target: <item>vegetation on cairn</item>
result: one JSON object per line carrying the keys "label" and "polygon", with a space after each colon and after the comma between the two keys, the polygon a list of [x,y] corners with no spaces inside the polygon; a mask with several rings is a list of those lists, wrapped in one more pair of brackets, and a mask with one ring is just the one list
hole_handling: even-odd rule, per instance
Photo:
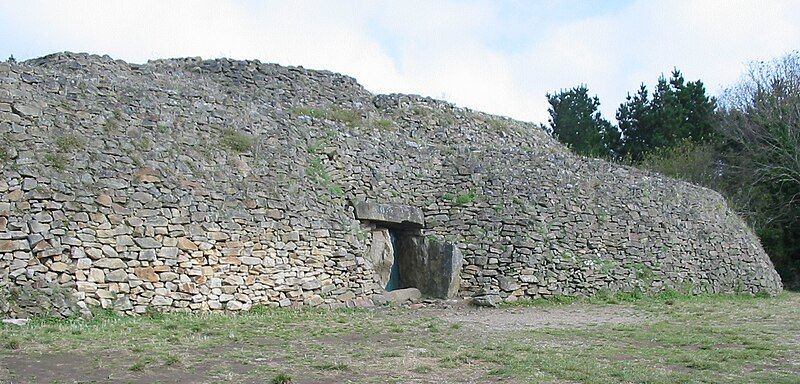
{"label": "vegetation on cairn", "polygon": [[723,194],[734,209],[745,217],[754,229],[780,274],[787,288],[800,289],[800,53],[794,52],[773,61],[752,63],[739,82],[726,90],[718,100],[706,95],[703,83],[699,80],[686,82],[680,71],[675,70],[669,79],[660,78],[651,97],[645,85],[621,104],[616,114],[618,126],[614,127],[602,118],[597,110],[599,99],[589,97],[585,86],[547,96],[551,106],[550,132],[553,136],[580,154],[625,162],[714,189]]}

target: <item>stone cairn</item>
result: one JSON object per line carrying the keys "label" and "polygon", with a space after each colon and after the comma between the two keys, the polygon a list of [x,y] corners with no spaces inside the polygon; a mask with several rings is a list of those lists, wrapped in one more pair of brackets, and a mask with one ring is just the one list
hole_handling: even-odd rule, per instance
{"label": "stone cairn", "polygon": [[354,205],[366,201],[415,207],[425,216],[419,236],[456,246],[463,260],[457,272],[458,295],[493,302],[560,295],[587,296],[603,292],[638,291],[652,293],[668,289],[691,293],[779,293],[783,286],[757,238],[717,193],[694,185],[604,161],[576,156],[551,139],[539,126],[459,108],[445,102],[412,95],[372,95],[351,78],[333,73],[250,61],[175,59],[133,64],[97,55],[59,53],[21,63],[0,63],[0,313],[10,318],[37,315],[69,316],[104,308],[127,314],[161,311],[247,310],[255,305],[342,308],[386,303],[385,265],[375,267],[370,253],[373,236],[381,235],[380,246],[386,248],[386,233],[378,223],[356,218]]}

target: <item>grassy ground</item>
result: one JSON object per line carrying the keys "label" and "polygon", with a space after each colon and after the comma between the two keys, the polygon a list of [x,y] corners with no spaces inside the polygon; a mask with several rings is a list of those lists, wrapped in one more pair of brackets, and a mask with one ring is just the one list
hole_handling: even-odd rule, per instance
{"label": "grassy ground", "polygon": [[243,382],[258,383],[283,382],[302,383],[357,382],[437,383],[442,382],[557,382],[605,383],[610,382],[663,383],[690,382],[749,383],[800,383],[800,293],[787,293],[777,298],[723,297],[666,297],[631,300],[606,299],[601,302],[526,302],[500,309],[465,308],[349,310],[333,311],[262,309],[243,314],[176,314],[121,318],[106,314],[89,321],[38,319],[23,327],[6,325],[0,328],[0,383],[35,383],[111,382],[152,383]]}

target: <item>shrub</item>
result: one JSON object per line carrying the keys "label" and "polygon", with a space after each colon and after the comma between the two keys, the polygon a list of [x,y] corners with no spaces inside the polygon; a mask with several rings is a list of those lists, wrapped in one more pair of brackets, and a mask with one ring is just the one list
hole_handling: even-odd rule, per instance
{"label": "shrub", "polygon": [[674,147],[666,147],[653,150],[647,153],[640,164],[643,168],[669,176],[704,185],[713,187],[715,178],[718,173],[717,169],[718,153],[712,143],[698,143],[687,140]]}

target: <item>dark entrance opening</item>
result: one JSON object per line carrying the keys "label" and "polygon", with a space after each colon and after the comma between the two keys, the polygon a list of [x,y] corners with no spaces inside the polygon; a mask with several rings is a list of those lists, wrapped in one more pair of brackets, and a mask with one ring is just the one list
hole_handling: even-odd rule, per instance
{"label": "dark entrance opening", "polygon": [[394,257],[390,279],[387,285],[387,291],[407,288],[417,288],[425,296],[439,298],[446,298],[454,296],[460,286],[460,270],[462,262],[462,258],[458,248],[450,244],[423,237],[419,230],[395,229],[390,228],[389,231],[392,241]]}
{"label": "dark entrance opening", "polygon": [[460,285],[460,271],[462,263],[462,257],[458,248],[452,244],[429,239],[423,236],[424,218],[421,210],[415,207],[386,204],[362,203],[354,205],[357,219],[368,221],[374,225],[372,247],[369,252],[369,257],[382,284],[387,291],[409,288],[416,288],[425,296],[439,298],[449,298],[456,294]]}
{"label": "dark entrance opening", "polygon": [[389,281],[385,287],[386,291],[392,291],[397,289],[401,289],[400,275],[399,264],[397,261],[397,237],[394,232],[390,230],[389,233],[393,252],[394,260],[390,269]]}

